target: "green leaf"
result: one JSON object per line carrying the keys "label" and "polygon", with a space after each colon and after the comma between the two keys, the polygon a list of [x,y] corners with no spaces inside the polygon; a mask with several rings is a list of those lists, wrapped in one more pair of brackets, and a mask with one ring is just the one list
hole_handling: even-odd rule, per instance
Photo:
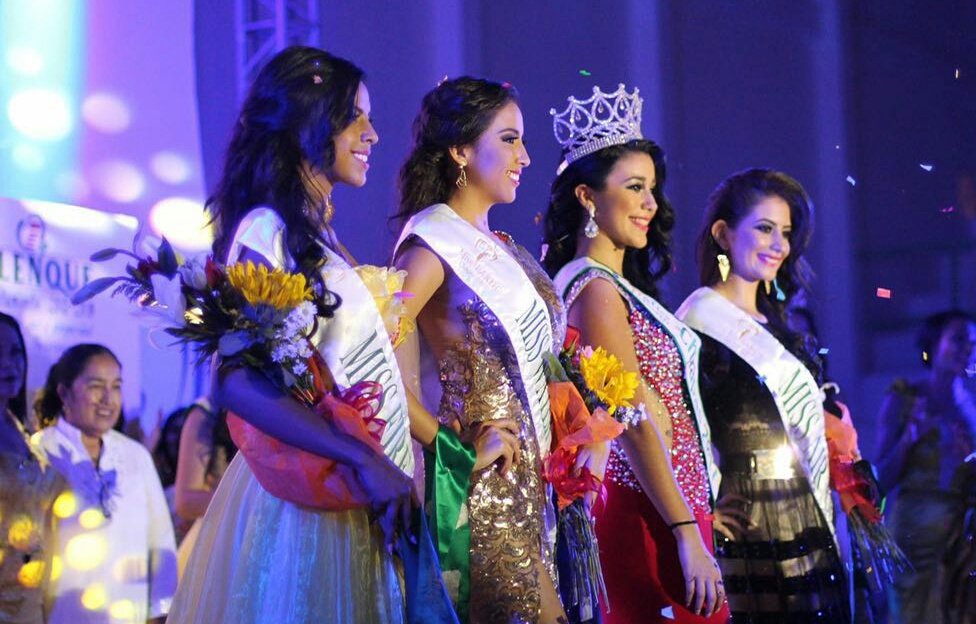
{"label": "green leaf", "polygon": [[72,305],[77,305],[88,300],[107,289],[120,280],[127,279],[123,277],[103,277],[90,281],[74,293],[71,298]]}
{"label": "green leaf", "polygon": [[160,267],[160,272],[166,277],[171,279],[176,275],[179,264],[177,260],[176,254],[169,242],[168,242],[164,236],[158,251],[158,260]]}

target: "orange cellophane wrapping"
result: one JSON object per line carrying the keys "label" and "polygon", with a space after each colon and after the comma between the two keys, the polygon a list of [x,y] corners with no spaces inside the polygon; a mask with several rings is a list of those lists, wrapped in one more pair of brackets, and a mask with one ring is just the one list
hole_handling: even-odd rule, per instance
{"label": "orange cellophane wrapping", "polygon": [[[259,483],[274,496],[302,506],[331,511],[340,511],[367,506],[369,501],[359,484],[352,467],[316,455],[284,443],[263,432],[235,414],[228,413],[227,422],[231,436]],[[320,399],[315,410],[334,425],[337,431],[355,438],[368,445],[379,455],[384,450],[370,434],[360,411],[332,395],[327,394]]]}
{"label": "orange cellophane wrapping", "polygon": [[876,505],[871,501],[871,486],[854,469],[854,463],[860,459],[857,432],[853,425],[848,408],[844,404],[837,402],[841,412],[839,417],[825,410],[825,431],[828,447],[830,480],[832,487],[839,495],[843,511],[848,514],[857,509],[865,520],[874,524],[882,519]]}
{"label": "orange cellophane wrapping", "polygon": [[557,492],[558,508],[562,509],[589,491],[599,491],[601,487],[600,480],[585,468],[573,475],[578,449],[583,446],[612,440],[623,432],[624,427],[601,408],[591,415],[576,387],[570,382],[552,382],[548,385],[553,425],[554,448],[544,462],[544,474]]}

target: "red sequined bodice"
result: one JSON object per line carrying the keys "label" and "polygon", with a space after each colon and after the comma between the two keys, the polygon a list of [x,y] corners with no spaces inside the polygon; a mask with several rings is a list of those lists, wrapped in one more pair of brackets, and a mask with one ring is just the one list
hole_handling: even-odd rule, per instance
{"label": "red sequined bodice", "polygon": [[[687,400],[683,382],[684,368],[680,353],[673,339],[656,320],[637,306],[632,306],[629,321],[635,340],[635,349],[644,381],[658,393],[671,416],[672,428],[672,466],[679,486],[693,512],[711,513],[709,480],[696,427],[692,419],[692,413]],[[607,478],[614,482],[637,490],[641,488],[622,450],[615,441],[608,464]]]}

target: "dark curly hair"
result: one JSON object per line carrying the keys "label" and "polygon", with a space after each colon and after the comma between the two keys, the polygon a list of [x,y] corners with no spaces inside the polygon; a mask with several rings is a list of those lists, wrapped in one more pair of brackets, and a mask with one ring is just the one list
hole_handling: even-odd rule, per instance
{"label": "dark curly hair", "polygon": [[474,143],[483,134],[499,111],[510,102],[518,102],[518,92],[510,85],[468,76],[444,81],[424,96],[420,111],[412,124],[413,146],[399,173],[399,207],[391,220],[400,225],[413,215],[431,205],[448,201],[456,189],[455,182],[459,174],[459,167],[449,155],[449,148]]}
{"label": "dark curly hair", "polygon": [[27,369],[27,355],[26,346],[21,328],[18,322],[13,316],[0,312],[0,323],[8,326],[14,331],[18,339],[22,357],[24,362],[24,378],[21,386],[16,395],[8,400],[7,408],[23,425],[27,426],[27,393],[26,389],[27,377],[26,373]]}
{"label": "dark curly hair", "polygon": [[269,206],[279,214],[286,226],[285,246],[298,268],[323,296],[317,300],[320,316],[330,316],[339,304],[338,297],[326,289],[319,270],[324,261],[323,221],[317,210],[306,210],[321,200],[311,194],[303,163],[323,171],[335,161],[334,138],[356,119],[355,105],[357,90],[364,77],[363,71],[351,62],[313,47],[293,46],[281,51],[262,68],[245,99],[226,154],[222,177],[206,205],[215,225],[214,255],[220,259],[225,258],[239,223],[248,212],[258,206]]}
{"label": "dark curly hair", "polygon": [[813,274],[803,255],[809,244],[813,232],[814,207],[805,190],[799,182],[785,173],[765,168],[753,168],[732,174],[721,182],[708,198],[703,226],[697,241],[697,259],[701,286],[715,285],[721,279],[716,258],[723,250],[712,235],[712,225],[721,219],[734,229],[758,204],[768,197],[778,197],[788,204],[791,218],[790,252],[777,274],[777,284],[786,296],[784,301],[777,300],[775,289],[768,294],[763,287],[757,290],[757,308],[770,322],[770,327],[790,351],[804,362],[819,380],[822,375],[822,365],[815,337],[802,334],[789,328],[786,311],[795,295],[802,290],[808,290]]}
{"label": "dark curly hair", "polygon": [[655,298],[659,295],[656,282],[672,268],[671,233],[675,223],[674,211],[664,192],[666,173],[666,163],[664,151],[651,140],[641,139],[605,148],[576,160],[555,178],[551,186],[549,204],[545,215],[543,243],[548,246],[542,264],[552,277],[576,255],[578,235],[588,214],[574,193],[577,186],[584,184],[597,191],[603,190],[609,173],[620,158],[632,153],[644,153],[649,155],[654,163],[656,184],[652,192],[658,208],[648,230],[647,245],[642,248],[627,248],[624,253],[623,268],[624,277],[642,291]]}
{"label": "dark curly hair", "polygon": [[947,327],[954,321],[962,321],[976,326],[976,317],[962,309],[950,309],[929,316],[925,319],[916,336],[916,345],[919,350],[919,354],[926,368],[931,368],[935,350]]}

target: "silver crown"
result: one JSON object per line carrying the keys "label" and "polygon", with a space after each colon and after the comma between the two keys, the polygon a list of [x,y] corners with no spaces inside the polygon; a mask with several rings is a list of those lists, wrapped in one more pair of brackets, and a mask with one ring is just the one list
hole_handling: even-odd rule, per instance
{"label": "silver crown", "polygon": [[614,93],[603,93],[598,86],[593,88],[593,94],[588,100],[578,100],[570,95],[568,99],[569,104],[563,112],[558,114],[554,108],[549,110],[553,118],[553,129],[556,140],[565,152],[565,158],[557,170],[557,174],[561,173],[568,165],[582,157],[604,148],[643,138],[640,127],[642,107],[642,100],[639,96],[639,89],[635,88],[631,95],[626,92],[625,85],[621,83]]}

